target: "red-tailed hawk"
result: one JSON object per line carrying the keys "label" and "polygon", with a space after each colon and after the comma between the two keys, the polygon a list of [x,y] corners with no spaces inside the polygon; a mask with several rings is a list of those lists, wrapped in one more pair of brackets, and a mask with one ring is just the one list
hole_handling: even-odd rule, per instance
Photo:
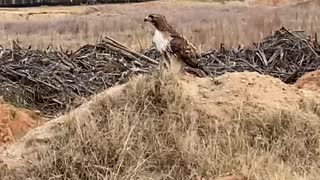
{"label": "red-tailed hawk", "polygon": [[179,73],[183,66],[187,71],[191,71],[195,73],[199,76],[202,77],[206,76],[202,67],[199,66],[198,60],[200,56],[195,47],[186,39],[175,31],[172,26],[169,25],[165,17],[165,16],[157,14],[151,14],[144,18],[144,22],[150,22],[155,28],[155,32],[153,38],[153,43],[155,44],[156,48],[160,53],[162,57],[159,63],[161,72],[164,64],[168,70],[174,73]]}

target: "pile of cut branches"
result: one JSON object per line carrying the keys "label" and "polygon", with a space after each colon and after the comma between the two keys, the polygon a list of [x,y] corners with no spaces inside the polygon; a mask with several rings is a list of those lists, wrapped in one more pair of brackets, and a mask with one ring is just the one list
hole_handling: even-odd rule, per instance
{"label": "pile of cut branches", "polygon": [[107,88],[126,81],[131,73],[146,73],[158,63],[145,56],[135,52],[123,46],[110,38],[107,38],[101,42],[95,45],[86,45],[82,47],[74,53],[69,53],[61,51],[39,50],[31,50],[27,48],[21,48],[18,44],[14,44],[13,48],[9,49],[2,49],[0,52],[0,95],[6,100],[18,106],[39,111],[48,116],[57,116],[64,112],[73,101],[79,97],[87,97]]}
{"label": "pile of cut branches", "polygon": [[266,37],[259,43],[255,43],[253,48],[244,49],[242,48],[227,50],[222,49],[206,53],[202,55],[203,65],[214,75],[220,75],[226,72],[232,72],[253,71],[272,76],[280,79],[286,83],[294,83],[297,79],[307,72],[316,70],[320,68],[320,46],[316,38],[312,41],[310,37],[305,36],[302,31],[297,31],[291,32],[285,28],[281,28],[271,35]]}

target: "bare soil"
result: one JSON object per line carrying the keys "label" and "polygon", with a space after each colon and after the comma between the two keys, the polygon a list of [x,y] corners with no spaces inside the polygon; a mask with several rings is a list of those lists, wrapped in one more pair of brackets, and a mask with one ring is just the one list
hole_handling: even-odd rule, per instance
{"label": "bare soil", "polygon": [[311,91],[320,93],[320,71],[315,71],[307,73],[297,80],[297,81],[294,85],[299,88],[302,89]]}
{"label": "bare soil", "polygon": [[11,105],[1,102],[0,107],[0,146],[2,145],[6,145],[14,143],[22,137],[30,130],[43,124],[44,123],[44,119],[35,113],[28,110],[24,109],[17,108]]}

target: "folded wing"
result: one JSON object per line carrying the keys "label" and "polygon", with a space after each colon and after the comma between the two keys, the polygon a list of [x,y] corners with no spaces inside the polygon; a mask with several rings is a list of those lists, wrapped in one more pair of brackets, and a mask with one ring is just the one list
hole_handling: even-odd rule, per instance
{"label": "folded wing", "polygon": [[184,38],[179,36],[173,36],[171,40],[169,46],[171,47],[167,50],[172,54],[173,54],[183,61],[188,65],[195,68],[200,67],[198,66],[199,62],[198,59],[200,56],[197,52],[195,47]]}

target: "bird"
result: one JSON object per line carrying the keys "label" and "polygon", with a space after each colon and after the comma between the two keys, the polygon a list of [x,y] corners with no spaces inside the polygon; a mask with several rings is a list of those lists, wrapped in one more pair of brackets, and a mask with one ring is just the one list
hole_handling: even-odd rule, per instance
{"label": "bird", "polygon": [[201,77],[205,77],[206,75],[205,71],[198,60],[201,56],[195,46],[191,43],[184,37],[177,32],[168,22],[165,16],[160,14],[149,14],[144,18],[144,22],[149,22],[154,26],[155,30],[152,41],[157,49],[161,54],[161,58],[159,62],[159,66],[160,72],[165,71],[163,70],[168,70],[173,73],[180,73],[183,67],[187,71],[192,72]]}

